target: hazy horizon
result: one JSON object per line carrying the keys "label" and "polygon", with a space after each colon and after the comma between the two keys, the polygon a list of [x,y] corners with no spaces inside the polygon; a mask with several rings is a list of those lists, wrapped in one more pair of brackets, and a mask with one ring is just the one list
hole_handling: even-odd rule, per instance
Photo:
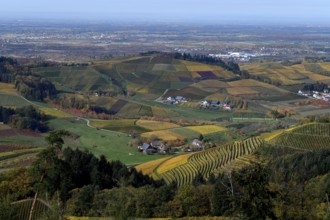
{"label": "hazy horizon", "polygon": [[319,25],[330,24],[330,14],[327,12],[330,7],[330,2],[325,0],[316,0],[312,2],[303,2],[296,0],[279,0],[275,2],[269,2],[258,0],[237,0],[222,2],[218,0],[206,0],[202,1],[194,0],[189,1],[177,0],[156,0],[142,0],[138,1],[128,0],[123,2],[100,0],[88,1],[80,0],[82,1],[74,0],[69,1],[59,0],[50,2],[39,0],[10,0],[2,3],[0,10],[0,19],[52,19],[89,20],[118,21],[155,22],[205,23],[234,23],[251,24],[255,23],[276,24],[308,24]]}

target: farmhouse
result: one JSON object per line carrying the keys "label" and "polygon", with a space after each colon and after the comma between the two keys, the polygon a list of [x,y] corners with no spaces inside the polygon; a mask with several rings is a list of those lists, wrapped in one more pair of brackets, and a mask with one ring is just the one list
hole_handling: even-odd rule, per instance
{"label": "farmhouse", "polygon": [[159,141],[152,141],[151,144],[151,146],[155,148],[159,153],[166,154],[167,152],[167,147],[163,142]]}
{"label": "farmhouse", "polygon": [[166,104],[176,104],[184,102],[187,102],[187,98],[183,97],[184,96],[180,96],[172,97],[171,96],[167,98],[164,102]]}
{"label": "farmhouse", "polygon": [[167,147],[163,142],[159,141],[153,141],[149,144],[147,143],[143,143],[143,145],[138,146],[138,150],[144,153],[144,154],[148,154],[148,155],[156,153],[160,153],[165,154],[167,153]]}
{"label": "farmhouse", "polygon": [[197,139],[194,139],[192,142],[191,147],[190,147],[192,151],[200,151],[205,149],[205,146],[203,142]]}
{"label": "farmhouse", "polygon": [[144,154],[148,154],[148,155],[150,154],[157,153],[157,149],[153,147],[149,144],[147,143],[143,143],[143,145],[139,146],[138,145],[138,149],[144,153]]}
{"label": "farmhouse", "polygon": [[200,107],[204,108],[208,108],[209,106],[209,102],[205,100],[204,100],[200,102]]}

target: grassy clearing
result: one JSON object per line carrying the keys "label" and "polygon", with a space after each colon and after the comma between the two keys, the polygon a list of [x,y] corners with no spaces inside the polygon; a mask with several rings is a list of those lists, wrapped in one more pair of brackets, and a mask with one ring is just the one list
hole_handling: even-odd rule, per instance
{"label": "grassy clearing", "polygon": [[227,128],[215,125],[204,125],[200,126],[190,126],[186,127],[186,128],[197,132],[204,135],[217,132],[225,131],[226,129]]}
{"label": "grassy clearing", "polygon": [[146,120],[138,120],[135,124],[146,129],[153,130],[151,131],[163,130],[167,129],[180,127],[180,125],[174,124],[174,123],[158,121]]}
{"label": "grassy clearing", "polygon": [[185,137],[183,136],[182,136],[169,130],[162,130],[158,131],[155,131],[143,133],[140,135],[145,138],[150,138],[157,137],[161,139],[166,141],[180,139]]}
{"label": "grassy clearing", "polygon": [[4,83],[0,82],[0,93],[3,93],[16,95],[17,93],[16,88],[15,90],[15,85],[13,84],[8,83]]}
{"label": "grassy clearing", "polygon": [[136,119],[121,119],[119,120],[92,120],[90,121],[90,125],[97,128],[106,129],[108,130],[126,133],[131,132],[141,133],[146,132],[151,130],[146,129],[136,125]]}
{"label": "grassy clearing", "polygon": [[[78,138],[75,140],[71,140],[69,146],[75,148],[84,149],[88,150],[93,153],[97,156],[104,155],[110,160],[120,160],[126,164],[137,164],[148,161],[157,159],[165,157],[162,155],[145,155],[137,151],[137,149],[128,145],[128,142],[133,139],[127,136],[129,135],[118,132],[115,132],[103,130],[98,130],[94,128],[87,127],[85,121],[72,119],[71,120],[65,119],[54,119],[50,121],[50,127],[57,129],[63,129],[78,135]],[[68,147],[68,144],[64,145]]]}
{"label": "grassy clearing", "polygon": [[24,106],[31,105],[31,104],[19,96],[10,94],[0,94],[0,102],[2,106],[13,107],[20,107]]}
{"label": "grassy clearing", "polygon": [[73,116],[67,113],[62,111],[55,108],[39,108],[40,111],[46,115],[53,117],[60,118],[66,118],[73,117]]}

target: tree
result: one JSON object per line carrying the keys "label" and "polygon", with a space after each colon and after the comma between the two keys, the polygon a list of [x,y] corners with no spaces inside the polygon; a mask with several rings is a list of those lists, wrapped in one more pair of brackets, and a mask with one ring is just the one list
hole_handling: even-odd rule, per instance
{"label": "tree", "polygon": [[70,133],[68,131],[62,130],[58,130],[54,131],[51,131],[47,137],[45,139],[49,145],[58,149],[61,150],[64,143],[63,136],[69,136]]}
{"label": "tree", "polygon": [[237,186],[238,195],[234,197],[236,206],[235,205],[236,210],[244,215],[249,219],[264,219],[269,218],[273,219],[276,217],[272,211],[273,206],[271,200],[274,195],[271,192],[268,187],[269,177],[270,171],[265,167],[257,163],[244,168],[240,172],[234,173],[233,178],[235,182],[237,182],[238,188]]}

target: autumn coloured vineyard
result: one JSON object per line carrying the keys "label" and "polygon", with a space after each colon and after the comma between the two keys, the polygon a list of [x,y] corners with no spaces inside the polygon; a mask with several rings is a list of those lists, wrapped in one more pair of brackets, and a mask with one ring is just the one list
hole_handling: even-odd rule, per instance
{"label": "autumn coloured vineyard", "polygon": [[159,175],[162,178],[168,183],[175,182],[180,186],[187,184],[192,182],[196,175],[200,174],[207,179],[211,173],[218,171],[222,167],[228,164],[234,160],[242,156],[253,153],[256,149],[262,145],[263,141],[258,138],[250,138],[243,141],[239,141],[221,146],[193,154],[189,157],[187,162]]}

